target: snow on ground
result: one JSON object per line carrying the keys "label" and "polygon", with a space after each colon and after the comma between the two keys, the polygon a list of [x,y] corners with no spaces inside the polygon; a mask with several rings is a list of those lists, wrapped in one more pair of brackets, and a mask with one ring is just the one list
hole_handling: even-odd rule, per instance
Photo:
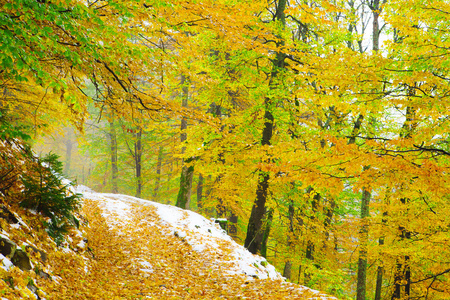
{"label": "snow on ground", "polygon": [[[195,212],[181,209],[177,207],[158,203],[130,196],[117,194],[96,193],[87,187],[83,186],[76,186],[75,192],[82,194],[86,198],[97,201],[103,211],[103,215],[111,227],[117,227],[121,224],[132,221],[131,211],[132,205],[138,205],[154,207],[161,220],[166,224],[168,229],[162,228],[160,233],[183,238],[196,251],[213,253],[216,261],[221,264],[228,266],[225,272],[227,275],[244,274],[252,278],[267,279],[284,279],[276,270],[275,267],[269,264],[263,257],[252,254],[242,246],[233,241],[219,225]],[[150,264],[140,260],[139,262],[145,272],[152,272],[152,268]],[[320,294],[320,292],[312,290],[312,292]]]}
{"label": "snow on ground", "polygon": [[[252,254],[242,246],[234,242],[219,225],[195,212],[168,205],[158,203],[120,194],[103,194],[92,192],[86,187],[78,186],[75,191],[82,194],[87,198],[101,201],[100,207],[104,208],[102,215],[110,222],[110,226],[118,225],[118,222],[127,222],[132,221],[129,212],[131,208],[130,204],[136,204],[155,207],[160,218],[172,229],[163,233],[170,235],[175,235],[186,240],[186,242],[192,246],[193,250],[201,252],[207,249],[214,251],[221,257],[229,256],[224,263],[230,265],[230,269],[226,272],[230,275],[237,274],[244,274],[261,279],[271,278],[272,279],[281,279],[282,277],[275,269],[272,265],[268,264],[264,258],[260,256]],[[231,253],[223,253],[226,251],[220,245],[225,243],[232,246]],[[116,218],[109,218],[110,215],[116,215]]]}

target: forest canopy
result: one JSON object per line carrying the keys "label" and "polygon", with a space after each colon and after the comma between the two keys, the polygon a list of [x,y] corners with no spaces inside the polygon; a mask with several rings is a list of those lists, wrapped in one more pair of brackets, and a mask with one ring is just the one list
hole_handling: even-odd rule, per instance
{"label": "forest canopy", "polygon": [[0,105],[0,139],[30,138],[36,149],[49,150],[56,145],[65,163],[65,174],[98,191],[121,192],[198,211],[207,216],[228,219],[228,233],[252,252],[262,254],[291,281],[322,290],[341,298],[372,299],[442,299],[450,297],[450,184],[449,180],[450,140],[450,2],[442,0],[386,0],[248,1],[244,0],[162,1],[0,0],[0,85],[2,93]]}

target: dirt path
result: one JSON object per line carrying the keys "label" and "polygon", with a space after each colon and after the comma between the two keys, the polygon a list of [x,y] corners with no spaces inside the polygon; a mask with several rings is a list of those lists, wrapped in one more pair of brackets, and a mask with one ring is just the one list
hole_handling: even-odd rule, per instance
{"label": "dirt path", "polygon": [[92,258],[85,262],[81,257],[68,255],[60,258],[60,265],[56,267],[55,275],[61,278],[53,284],[53,291],[47,299],[251,299],[323,299],[309,290],[299,286],[285,283],[280,280],[254,280],[242,275],[225,275],[227,257],[214,257],[215,253],[206,250],[202,252],[195,251],[183,238],[167,234],[168,230],[167,226],[158,216],[154,207],[135,204],[127,202],[115,212],[108,209],[105,202],[121,200],[102,195],[103,199],[91,200],[87,198],[84,202],[83,213],[90,223],[85,229]]}

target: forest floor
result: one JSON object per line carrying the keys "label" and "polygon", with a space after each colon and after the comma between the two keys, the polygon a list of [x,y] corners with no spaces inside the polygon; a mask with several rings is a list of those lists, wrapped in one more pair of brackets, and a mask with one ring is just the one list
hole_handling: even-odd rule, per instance
{"label": "forest floor", "polygon": [[60,247],[46,234],[42,216],[31,211],[15,206],[7,206],[19,220],[17,224],[9,224],[0,218],[0,237],[10,240],[23,249],[41,249],[45,257],[29,251],[31,268],[22,270],[12,264],[10,259],[0,254],[0,290],[0,300],[33,299],[51,300],[94,299],[104,300],[115,299],[301,299],[336,299],[303,286],[287,282],[263,257],[252,254],[235,242],[215,223],[194,212],[125,195],[96,193],[85,187],[80,186],[74,191],[83,195],[79,229],[71,229]]}
{"label": "forest floor", "polygon": [[96,262],[91,268],[87,279],[85,273],[77,280],[93,286],[87,292],[91,295],[93,290],[101,291],[102,299],[237,299],[330,299],[326,295],[302,286],[286,282],[264,258],[252,254],[236,243],[216,224],[193,212],[124,195],[94,193],[79,189],[84,195],[83,213],[89,221],[87,237]]}

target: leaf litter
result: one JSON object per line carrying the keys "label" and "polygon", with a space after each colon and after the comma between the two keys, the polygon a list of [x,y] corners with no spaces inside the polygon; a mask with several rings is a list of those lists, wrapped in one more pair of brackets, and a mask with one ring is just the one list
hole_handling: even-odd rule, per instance
{"label": "leaf litter", "polygon": [[[266,299],[337,299],[300,285],[289,283],[262,257],[250,253],[242,246],[233,241],[219,225],[194,212],[125,195],[96,193],[84,186],[78,186],[76,192],[83,194],[83,211],[89,221],[89,226],[86,230],[88,238],[96,263],[89,267],[88,277],[72,278],[73,282],[81,281],[85,283],[82,289],[86,298],[98,299],[89,290],[98,291],[103,299]],[[69,288],[67,293],[62,293],[61,297],[74,296]]]}

